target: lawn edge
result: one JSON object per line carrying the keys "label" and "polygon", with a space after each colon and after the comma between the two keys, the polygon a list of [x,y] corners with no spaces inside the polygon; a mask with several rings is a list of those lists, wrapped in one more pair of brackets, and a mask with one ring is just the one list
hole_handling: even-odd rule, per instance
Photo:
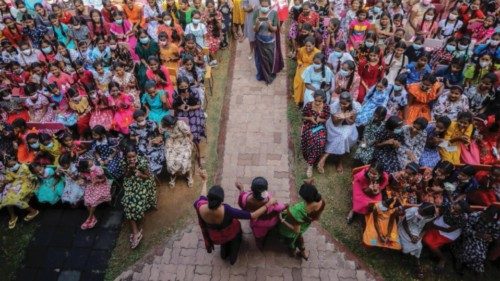
{"label": "lawn edge", "polygon": [[[325,237],[327,241],[335,245],[340,251],[344,252],[347,258],[356,262],[357,268],[363,269],[374,277],[377,281],[381,281],[385,280],[376,270],[369,266],[345,245],[341,242],[333,237],[330,233],[317,222],[313,222],[314,227],[318,230],[319,233]],[[295,145],[293,137],[293,131],[294,129],[287,113],[287,125],[288,129],[287,134],[288,143],[289,165],[290,169],[289,178],[289,190],[291,203],[300,201],[297,190],[297,183],[295,175],[295,161],[296,157],[295,152]],[[293,98],[290,94],[292,90],[292,84],[293,78],[288,77],[289,63],[284,63],[285,67],[284,71],[287,73],[286,84],[287,106],[295,106]],[[285,44],[286,55],[289,50],[288,44]],[[286,58],[284,59],[288,60],[290,59]]]}

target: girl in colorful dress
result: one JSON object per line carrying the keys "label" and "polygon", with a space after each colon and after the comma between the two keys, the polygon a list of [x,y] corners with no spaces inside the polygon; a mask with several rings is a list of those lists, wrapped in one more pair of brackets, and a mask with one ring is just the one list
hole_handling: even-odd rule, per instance
{"label": "girl in colorful dress", "polygon": [[172,189],[175,185],[176,177],[179,175],[187,175],[187,179],[188,187],[192,187],[193,184],[191,164],[193,144],[192,141],[192,135],[190,131],[189,125],[182,121],[180,121],[175,117],[171,115],[167,115],[162,119],[161,126],[161,132],[168,134],[168,136],[165,142],[165,154],[167,170],[171,176],[169,183],[169,185]]}
{"label": "girl in colorful dress", "polygon": [[393,86],[388,85],[387,79],[383,78],[370,88],[364,101],[360,109],[358,110],[355,121],[357,126],[363,126],[367,124],[371,119],[375,110],[378,106],[382,106],[386,107],[387,103],[389,99],[390,92],[393,91]]}
{"label": "girl in colorful dress", "polygon": [[388,198],[384,200],[373,204],[371,213],[365,214],[366,227],[363,233],[363,242],[366,246],[387,248],[396,250],[400,250],[401,246],[399,240],[397,222],[399,209],[398,204],[394,198]]}
{"label": "girl in colorful dress", "polygon": [[399,74],[396,78],[393,84],[392,90],[389,95],[389,99],[387,105],[388,116],[396,115],[402,117],[405,109],[408,103],[408,99],[407,92],[405,88],[406,86],[406,74]]}
{"label": "girl in colorful dress", "polygon": [[134,111],[134,118],[135,122],[130,125],[130,138],[136,145],[137,152],[148,160],[149,167],[154,176],[158,176],[162,171],[163,167],[165,164],[165,153],[163,145],[163,138],[158,129],[159,128],[157,123],[147,119],[147,115],[145,111],[139,110]]}
{"label": "girl in colorful dress", "polygon": [[387,119],[384,125],[375,133],[374,137],[375,141],[374,146],[373,159],[382,166],[382,170],[391,173],[396,172],[401,170],[400,162],[398,158],[397,149],[401,144],[404,140],[402,135],[399,132],[403,122],[401,118],[397,116],[392,116]]}
{"label": "girl in colorful dress", "polygon": [[374,111],[372,120],[366,126],[362,127],[362,138],[360,138],[360,143],[355,153],[354,158],[354,162],[353,166],[357,167],[369,164],[372,161],[375,141],[375,135],[378,131],[384,124],[384,120],[386,119],[387,112],[386,108],[382,106],[378,106]]}
{"label": "girl in colorful dress", "polygon": [[243,1],[241,0],[233,0],[232,15],[232,24],[233,34],[234,38],[240,40],[244,38],[243,31],[243,26],[245,22],[245,12],[243,9]]}
{"label": "girl in colorful dress", "polygon": [[109,90],[111,105],[114,112],[113,121],[113,129],[118,132],[124,134],[128,134],[129,130],[129,125],[133,122],[134,102],[134,98],[130,95],[125,93],[120,90],[120,85],[114,81],[109,84]]}
{"label": "girl in colorful dress", "polygon": [[120,90],[125,93],[133,97],[133,101],[135,108],[140,108],[140,94],[137,88],[137,81],[133,73],[126,71],[126,65],[120,62],[116,62],[113,67],[114,69],[114,74],[111,80],[119,85],[120,85]]}
{"label": "girl in colorful dress", "polygon": [[424,149],[425,143],[427,136],[426,127],[427,129],[428,122],[425,118],[419,117],[410,125],[406,125],[402,127],[401,134],[404,138],[399,147],[397,152],[401,167],[405,167],[411,162],[415,163],[419,163],[420,158]]}
{"label": "girl in colorful dress", "polygon": [[356,69],[356,63],[352,60],[346,60],[345,62],[341,62],[340,67],[334,80],[332,96],[331,100],[333,100],[339,96],[341,92],[346,91],[350,92],[355,101],[359,92],[360,82],[360,77]]}
{"label": "girl in colorful dress", "polygon": [[404,113],[404,118],[407,124],[413,122],[416,118],[421,117],[431,120],[431,114],[430,103],[437,99],[442,87],[441,83],[438,83],[433,75],[427,74],[422,79],[420,83],[415,83],[407,85],[408,99],[408,105]]}
{"label": "girl in colorful dress", "polygon": [[464,71],[465,84],[468,86],[472,85],[476,85],[486,76],[490,73],[494,73],[495,66],[493,62],[493,57],[489,54],[484,54],[474,63],[467,65]]}
{"label": "girl in colorful dress", "polygon": [[83,135],[85,131],[89,128],[90,114],[92,108],[91,108],[88,97],[87,95],[82,95],[76,90],[71,88],[66,92],[69,99],[69,106],[72,110],[78,114],[77,126],[77,130],[79,135]]}
{"label": "girl in colorful dress", "polygon": [[375,46],[369,53],[367,57],[359,62],[358,72],[361,79],[360,84],[359,92],[356,100],[361,103],[363,103],[366,94],[368,90],[374,85],[384,76],[385,70],[385,63],[381,60],[380,53],[380,47]]}
{"label": "girl in colorful dress", "polygon": [[348,44],[348,50],[352,51],[358,48],[358,47],[363,41],[368,30],[371,29],[371,24],[367,18],[367,11],[361,9],[356,12],[356,18],[351,21],[349,25]]}
{"label": "girl in colorful dress", "polygon": [[457,116],[457,120],[452,122],[445,134],[443,143],[439,144],[439,152],[442,160],[445,160],[455,165],[460,164],[461,162],[461,152],[462,146],[470,144],[473,130],[474,127],[472,122],[474,118],[470,112],[460,112]]}
{"label": "girl in colorful dress", "polygon": [[[167,99],[167,108],[171,110],[172,106],[174,93],[175,92],[173,83],[172,83],[170,78],[169,71],[165,66],[161,65],[158,57],[152,56],[148,58],[148,64],[149,68],[147,69],[146,74],[147,79],[155,82],[158,89],[162,89]],[[157,123],[161,120],[160,118]]]}
{"label": "girl in colorful dress", "polygon": [[468,29],[471,33],[471,38],[475,40],[476,40],[476,44],[481,44],[487,41],[494,34],[496,25],[496,20],[494,16],[490,15],[485,18],[483,22],[479,21],[472,23],[467,27]]}
{"label": "girl in colorful dress", "polygon": [[313,62],[315,55],[321,51],[314,47],[314,38],[308,37],[306,40],[305,46],[299,48],[297,52],[297,67],[295,71],[295,75],[293,83],[294,85],[294,99],[297,104],[303,102],[303,98],[305,89],[305,85],[303,80],[302,75],[305,69],[310,66]]}
{"label": "girl in colorful dress", "polygon": [[394,51],[386,56],[385,55],[384,62],[386,66],[385,76],[390,84],[394,84],[396,77],[405,70],[406,66],[409,62],[408,57],[404,53],[406,49],[406,44],[402,42],[399,42],[394,45]]}
{"label": "girl in colorful dress", "polygon": [[455,10],[450,11],[450,12],[446,18],[441,20],[439,23],[439,27],[436,33],[437,34],[437,38],[443,40],[443,39],[447,39],[452,36],[463,27],[463,23],[458,17],[459,15],[458,10],[453,9]]}
{"label": "girl in colorful dress", "polygon": [[183,77],[189,80],[190,90],[195,93],[199,98],[204,105],[205,101],[205,94],[203,82],[204,82],[204,78],[202,69],[197,66],[196,63],[195,58],[187,54],[182,60],[182,66],[178,68],[177,77],[177,86],[180,78]]}
{"label": "girl in colorful dress", "polygon": [[374,23],[375,30],[377,34],[378,40],[377,45],[382,48],[384,48],[386,39],[392,37],[394,34],[395,29],[394,28],[392,23],[391,16],[386,12],[382,12],[380,16],[380,19]]}
{"label": "girl in colorful dress", "polygon": [[136,70],[136,76],[138,81],[138,85],[140,90],[144,90],[144,84],[147,80],[146,76],[146,72],[148,67],[148,58],[152,56],[158,57],[159,53],[159,48],[158,44],[154,41],[152,39],[146,31],[141,28],[137,33],[137,37],[139,42],[135,48],[135,53],[139,56],[140,60],[140,64]]}
{"label": "girl in colorful dress", "polygon": [[158,36],[158,32],[157,32],[159,24],[159,20],[161,19],[161,15],[163,11],[163,3],[161,2],[159,3],[155,0],[149,0],[144,4],[143,9],[143,14],[145,23],[147,26],[148,34],[150,34],[153,39],[157,41],[158,39],[157,34]]}
{"label": "girl in colorful dress", "polygon": [[[303,100],[303,106],[314,100],[314,92],[321,89],[325,93],[330,91],[332,83],[333,77],[333,73],[326,65],[324,56],[320,51],[314,57],[313,64],[307,67],[302,74],[302,80],[304,81],[305,87],[304,95]],[[325,102],[329,102],[326,99]]]}
{"label": "girl in colorful dress", "polygon": [[180,50],[178,45],[172,41],[168,39],[168,35],[164,32],[160,32],[158,36],[159,40],[158,42],[159,46],[159,57],[161,61],[162,66],[167,68],[167,73],[169,69],[177,70],[179,66],[180,54]]}
{"label": "girl in colorful dress", "polygon": [[152,80],[148,80],[145,84],[145,92],[142,96],[141,103],[146,110],[146,114],[149,120],[153,121],[159,125],[164,116],[169,115],[169,105],[167,95],[162,89],[157,89],[156,82]]}
{"label": "girl in colorful dress", "polygon": [[467,87],[464,93],[468,98],[470,106],[469,108],[471,112],[475,115],[482,114],[488,114],[494,113],[491,107],[495,98],[495,88],[493,87],[498,80],[497,76],[493,73],[488,73],[482,78],[478,84]]}
{"label": "girl in colorful dress", "polygon": [[99,91],[93,91],[89,96],[89,98],[93,108],[91,112],[89,121],[89,125],[92,130],[96,125],[100,125],[104,126],[107,131],[111,130],[113,125],[113,116],[114,116],[111,105],[113,104],[108,92],[103,93]]}
{"label": "girl in colorful dress", "polygon": [[29,212],[24,219],[24,221],[28,222],[34,219],[40,212],[29,205],[29,202],[33,194],[35,187],[36,177],[31,173],[27,164],[23,164],[18,162],[15,157],[7,156],[5,158],[5,166],[2,175],[0,176],[2,189],[0,193],[0,209],[6,206],[10,218],[8,224],[8,229],[14,229],[16,225],[18,218],[14,211],[14,207],[17,207],[21,209],[25,209]]}
{"label": "girl in colorful dress", "polygon": [[55,116],[54,112],[47,97],[46,97],[37,90],[37,86],[33,84],[28,84],[25,88],[25,93],[28,98],[27,98],[25,102],[25,106],[29,109],[28,110],[30,117],[30,122],[51,122],[54,120]]}
{"label": "girl in colorful dress", "polygon": [[124,65],[126,71],[128,72],[133,71],[134,67],[134,62],[132,58],[131,51],[133,50],[129,50],[127,43],[119,42],[115,35],[111,34],[108,41],[111,55],[111,60],[115,63],[120,63]]}
{"label": "girl in colorful dress", "polygon": [[47,79],[49,84],[50,83],[56,83],[58,87],[61,92],[65,93],[67,89],[69,89],[74,82],[73,78],[68,74],[67,73],[62,71],[58,64],[54,63],[50,63],[48,68],[50,72]]}
{"label": "girl in colorful dress", "polygon": [[123,170],[120,166],[120,162],[122,161],[123,157],[120,149],[119,149],[117,140],[109,138],[107,137],[108,132],[100,125],[96,125],[92,130],[92,137],[93,141],[89,148],[88,153],[95,158],[100,167],[105,170],[106,174],[110,177],[116,180],[121,178],[123,175]]}
{"label": "girl in colorful dress", "polygon": [[72,37],[70,30],[66,24],[60,22],[56,14],[52,14],[48,16],[50,20],[52,25],[52,30],[58,42],[62,44],[68,48],[69,49],[76,49],[76,45],[75,41]]}
{"label": "girl in colorful dress", "polygon": [[205,24],[201,22],[201,13],[197,11],[194,11],[192,17],[192,22],[187,25],[185,29],[185,34],[192,34],[194,35],[196,39],[196,43],[199,47],[203,49],[203,48],[207,47],[207,32],[208,34],[207,28]]}
{"label": "girl in colorful dress", "polygon": [[61,200],[63,203],[67,203],[75,206],[83,199],[85,187],[79,184],[79,174],[77,169],[77,165],[73,161],[71,155],[68,153],[64,153],[59,159],[59,166],[56,171],[58,176],[64,178],[64,188],[63,192],[61,196]]}
{"label": "girl in colorful dress", "polygon": [[468,111],[469,107],[469,101],[467,96],[463,95],[463,90],[462,86],[458,85],[453,85],[450,89],[442,93],[435,102],[432,107],[432,116],[433,120],[440,116],[446,116],[452,120],[456,119],[459,112]]}
{"label": "girl in colorful dress", "polygon": [[444,142],[444,137],[446,132],[451,124],[451,120],[446,116],[440,116],[435,120],[435,124],[429,124],[426,129],[427,137],[424,149],[420,157],[419,164],[420,166],[425,167],[434,168],[441,160],[439,152],[439,148],[440,144]]}
{"label": "girl in colorful dress", "polygon": [[[210,55],[213,57],[219,49],[222,36],[222,14],[215,9],[215,5],[213,0],[208,0],[206,3],[206,10],[202,18],[206,23],[207,32],[206,39],[206,44],[209,49]],[[210,64],[215,67],[217,63],[212,59]],[[242,9],[240,6],[236,9]],[[243,36],[241,32],[241,36]]]}
{"label": "girl in colorful dress", "polygon": [[[197,92],[193,91],[189,86],[190,84],[188,78],[181,76],[177,81],[177,95],[174,99],[174,103],[173,106],[176,111],[177,117],[187,117],[189,120],[190,131],[193,136],[193,141],[195,144],[198,152],[199,152],[199,143],[204,136],[206,139],[205,126],[206,118],[203,110],[201,106],[202,102]],[[200,161],[198,153],[198,162]]]}
{"label": "girl in colorful dress", "polygon": [[64,186],[64,182],[55,172],[57,167],[53,166],[44,166],[41,164],[35,163],[31,163],[30,168],[31,172],[38,177],[38,181],[37,188],[35,192],[37,199],[40,203],[47,203],[51,205],[55,205],[60,199],[63,192]]}
{"label": "girl in colorful dress", "polygon": [[135,61],[139,61],[139,58],[135,52],[135,48],[137,44],[137,40],[134,33],[134,28],[133,30],[132,25],[128,20],[124,19],[123,13],[117,10],[113,15],[113,21],[110,25],[110,30],[111,34],[115,35],[119,42],[127,42],[128,44],[132,59]]}
{"label": "girl in colorful dress", "polygon": [[105,202],[111,201],[111,186],[105,175],[102,167],[95,165],[93,161],[89,159],[81,159],[78,164],[78,170],[81,180],[78,182],[85,187],[84,196],[84,204],[87,208],[89,215],[85,221],[81,226],[81,230],[91,229],[96,225],[97,219],[94,214],[97,206]]}
{"label": "girl in colorful dress", "polygon": [[416,31],[416,35],[420,35],[424,37],[425,38],[433,38],[438,28],[438,24],[436,23],[437,13],[435,8],[430,8],[425,11],[422,21]]}
{"label": "girl in colorful dress", "polygon": [[167,36],[168,41],[171,42],[178,44],[180,43],[181,39],[184,35],[184,31],[181,26],[177,23],[176,22],[168,12],[164,12],[162,15],[163,23],[159,25],[157,31],[158,35],[159,35],[164,32]]}
{"label": "girl in colorful dress", "polygon": [[323,33],[323,50],[326,57],[329,58],[330,55],[334,50],[337,45],[338,42],[345,42],[345,35],[344,31],[340,28],[340,20],[336,18],[334,18],[330,20],[329,24],[325,29]]}
{"label": "girl in colorful dress", "polygon": [[147,159],[138,155],[134,147],[130,146],[125,149],[126,158],[121,163],[122,168],[125,172],[123,180],[123,185],[124,193],[121,202],[124,208],[125,218],[129,221],[131,229],[130,241],[132,250],[136,248],[142,239],[142,229],[139,229],[138,222],[143,220],[145,212],[152,208],[156,208],[157,199],[156,194],[156,186],[154,178],[150,171]]}
{"label": "girl in colorful dress", "polygon": [[110,25],[108,21],[104,20],[100,11],[96,9],[92,9],[90,12],[90,16],[91,20],[89,21],[87,25],[90,33],[89,35],[89,39],[93,41],[94,41],[96,37],[101,36],[109,36],[110,32]]}
{"label": "girl in colorful dress", "polygon": [[319,89],[314,91],[313,96],[313,100],[305,104],[302,112],[304,124],[302,128],[301,143],[301,150],[304,158],[308,165],[307,171],[306,173],[308,178],[311,178],[313,173],[313,166],[317,164],[323,154],[326,143],[327,134],[325,124],[330,115],[330,108],[326,101],[326,94],[323,90]]}

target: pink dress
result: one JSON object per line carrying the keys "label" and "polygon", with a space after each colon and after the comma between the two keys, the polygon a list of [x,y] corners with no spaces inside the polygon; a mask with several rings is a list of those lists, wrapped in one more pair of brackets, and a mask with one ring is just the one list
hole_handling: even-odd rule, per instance
{"label": "pink dress", "polygon": [[[36,101],[34,101],[30,98],[26,98],[25,105],[29,110],[30,116],[30,122],[42,122],[40,123],[49,122],[53,122],[55,118],[54,112],[51,106],[49,106],[50,102],[44,95],[38,93],[38,97]],[[44,108],[48,109],[44,112]]]}
{"label": "pink dress", "polygon": [[94,165],[88,173],[82,173],[81,175],[85,182],[84,201],[85,206],[90,207],[97,207],[100,203],[111,201],[111,187],[105,176],[102,168],[98,166]]}
{"label": "pink dress", "polygon": [[[110,31],[112,34],[119,35],[124,35],[132,29],[132,25],[129,21],[124,19],[123,21],[123,25],[119,25],[114,22],[110,24]],[[135,36],[131,35],[126,38],[120,39],[118,40],[121,42],[128,42],[129,50],[134,61],[140,61],[139,57],[135,52],[135,48],[137,44],[137,40]]]}
{"label": "pink dress", "polygon": [[134,103],[134,98],[130,95],[124,93],[120,93],[117,97],[110,96],[113,106],[115,106],[114,114],[113,119],[113,126],[114,130],[124,134],[129,134],[129,125],[133,123]]}
{"label": "pink dress", "polygon": [[106,130],[112,129],[113,120],[114,114],[109,105],[113,103],[109,96],[102,95],[94,98],[93,97],[92,102],[94,105],[91,115],[89,123],[91,129],[97,125],[101,125],[104,126]]}
{"label": "pink dress", "polygon": [[[368,206],[372,203],[380,202],[382,200],[382,196],[381,192],[373,197],[369,196],[363,192],[363,189],[369,186],[369,180],[365,175],[369,168],[369,166],[354,175],[353,185],[352,189],[353,195],[352,203],[354,212],[360,214],[368,214]],[[387,187],[389,178],[388,174],[384,172],[382,180],[379,185],[380,192]]]}
{"label": "pink dress", "polygon": [[57,77],[51,74],[48,77],[48,82],[51,83],[56,83],[59,89],[62,93],[65,93],[67,89],[71,87],[71,86],[74,82],[73,78],[68,74],[64,72],[61,72],[59,76],[60,77]]}
{"label": "pink dress", "polygon": [[[266,212],[260,217],[256,220],[250,220],[250,226],[255,237],[256,238],[261,238],[265,237],[270,230],[278,223],[279,217],[279,213],[287,207],[283,203],[278,203],[269,208],[268,208]],[[252,195],[252,192],[241,192],[239,196],[238,203],[240,207],[244,210],[246,209],[247,200],[250,195]],[[268,198],[271,199],[271,196]]]}

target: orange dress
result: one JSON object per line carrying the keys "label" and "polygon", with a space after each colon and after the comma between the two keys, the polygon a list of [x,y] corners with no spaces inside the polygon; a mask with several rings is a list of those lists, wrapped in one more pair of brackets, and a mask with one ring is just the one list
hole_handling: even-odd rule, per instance
{"label": "orange dress", "polygon": [[180,40],[174,40],[172,37],[174,29],[175,30],[179,38],[183,38],[184,36],[184,32],[182,28],[179,24],[176,23],[175,22],[173,27],[162,24],[158,26],[157,32],[158,36],[161,32],[165,32],[167,34],[167,38],[169,42],[179,43]]}
{"label": "orange dress", "polygon": [[143,16],[143,12],[142,7],[136,4],[134,4],[131,9],[126,4],[122,6],[124,15],[129,21],[132,25],[136,25],[137,24],[144,29],[146,29],[146,25],[145,20]]}
{"label": "orange dress", "polygon": [[420,83],[414,83],[407,86],[407,91],[410,96],[410,101],[408,105],[407,115],[405,121],[408,124],[412,124],[417,118],[422,117],[426,118],[429,122],[431,119],[431,112],[429,103],[437,99],[439,90],[441,86],[440,83],[436,83],[432,86],[430,90],[424,92],[420,87]]}
{"label": "orange dress", "polygon": [[34,129],[30,130],[27,130],[24,134],[22,133],[18,134],[18,139],[21,141],[18,141],[17,158],[17,160],[21,163],[25,163],[30,164],[28,163],[34,162],[33,161],[35,157],[35,151],[32,151],[34,150],[28,148],[28,145],[26,140],[26,136],[31,133],[36,133],[38,132]]}

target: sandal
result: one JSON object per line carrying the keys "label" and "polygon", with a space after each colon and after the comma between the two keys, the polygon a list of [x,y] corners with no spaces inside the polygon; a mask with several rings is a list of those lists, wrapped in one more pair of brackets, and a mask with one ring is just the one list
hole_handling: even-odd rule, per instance
{"label": "sandal", "polygon": [[136,237],[134,237],[133,241],[131,243],[131,249],[135,249],[139,244],[143,237],[142,232],[142,228],[138,233]]}
{"label": "sandal", "polygon": [[312,166],[308,166],[306,173],[307,178],[311,178],[313,175],[313,168]]}
{"label": "sandal", "polygon": [[346,223],[348,224],[352,224],[352,223],[354,220],[354,214],[353,212],[349,212],[348,216],[346,218]]}
{"label": "sandal", "polygon": [[296,255],[301,258],[305,260],[305,261],[309,261],[308,260],[310,254],[310,251],[308,250],[303,249],[298,251],[297,251]]}
{"label": "sandal", "polygon": [[176,177],[172,177],[169,182],[169,186],[170,188],[174,188],[175,186],[176,181]]}
{"label": "sandal", "polygon": [[194,181],[193,180],[191,175],[189,176],[188,176],[187,180],[187,184],[189,188],[192,188],[193,186]]}
{"label": "sandal", "polygon": [[81,225],[81,229],[84,230],[88,229],[89,227],[90,219],[88,219]]}
{"label": "sandal", "polygon": [[94,215],[90,220],[90,221],[88,225],[88,229],[90,229],[94,228],[98,221]]}
{"label": "sandal", "polygon": [[17,223],[18,219],[17,215],[14,219],[9,220],[8,225],[8,229],[14,229]]}
{"label": "sandal", "polygon": [[28,222],[32,220],[39,215],[40,212],[37,209],[36,212],[33,214],[28,214],[24,219],[25,222]]}

